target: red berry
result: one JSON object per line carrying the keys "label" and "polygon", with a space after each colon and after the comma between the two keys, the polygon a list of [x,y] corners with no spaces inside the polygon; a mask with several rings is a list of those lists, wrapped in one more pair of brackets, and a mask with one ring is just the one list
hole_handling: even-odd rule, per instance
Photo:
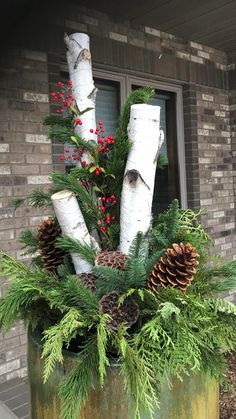
{"label": "red berry", "polygon": [[64,161],[65,159],[65,157],[64,156],[60,156],[60,160]]}
{"label": "red berry", "polygon": [[115,195],[111,195],[110,197],[113,201],[115,199]]}
{"label": "red berry", "polygon": [[92,129],[90,129],[90,133],[94,133],[94,130]]}
{"label": "red berry", "polygon": [[105,207],[104,206],[100,206],[100,210],[103,212],[105,212]]}
{"label": "red berry", "polygon": [[107,227],[106,226],[102,226],[101,229],[101,231],[105,233],[107,231]]}
{"label": "red berry", "polygon": [[68,153],[69,152],[69,148],[66,148],[65,151],[66,152]]}
{"label": "red berry", "polygon": [[99,175],[100,173],[99,169],[96,169],[95,172],[96,175]]}
{"label": "red berry", "polygon": [[83,167],[86,167],[87,165],[87,163],[84,159],[81,163]]}
{"label": "red berry", "polygon": [[103,202],[104,201],[107,199],[104,197],[101,198]]}

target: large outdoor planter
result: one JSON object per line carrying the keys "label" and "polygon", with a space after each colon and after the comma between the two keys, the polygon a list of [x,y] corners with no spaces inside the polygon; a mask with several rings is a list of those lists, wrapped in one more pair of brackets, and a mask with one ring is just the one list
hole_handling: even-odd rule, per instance
{"label": "large outdoor planter", "polygon": [[[182,383],[178,380],[173,380],[173,387],[171,391],[166,387],[162,389],[160,396],[160,407],[155,414],[155,419],[219,419],[219,408],[218,403],[219,397],[218,384],[213,380],[203,375],[193,375],[190,377],[186,377]],[[41,358],[42,352],[41,337],[39,333],[29,330],[28,337],[28,362],[31,397],[31,411],[32,419],[60,419],[60,402],[56,394],[56,388],[66,372],[70,369],[75,362],[76,354],[66,351],[64,354],[65,362],[63,366],[58,366],[55,370],[46,384],[42,384],[43,361]],[[115,365],[109,370],[105,384],[103,388],[96,388],[92,390],[84,406],[78,413],[78,419],[133,419],[134,415],[124,389],[124,383],[119,371],[119,367]],[[147,419],[147,416],[143,415],[141,419]]]}

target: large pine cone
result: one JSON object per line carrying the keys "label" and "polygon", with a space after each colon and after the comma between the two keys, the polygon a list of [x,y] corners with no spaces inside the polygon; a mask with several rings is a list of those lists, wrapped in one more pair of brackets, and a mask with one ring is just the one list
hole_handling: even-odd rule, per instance
{"label": "large pine cone", "polygon": [[40,252],[42,257],[42,259],[44,266],[47,271],[55,273],[59,265],[63,263],[63,259],[65,255],[65,252],[55,247],[56,242],[57,238],[61,235],[61,230],[59,225],[54,219],[50,217],[42,222],[38,228],[37,240],[38,240]]}
{"label": "large pine cone", "polygon": [[97,255],[97,256],[95,260],[95,265],[112,267],[113,268],[120,270],[124,270],[126,265],[127,260],[127,256],[120,251],[104,251]]}
{"label": "large pine cone", "polygon": [[102,313],[108,314],[111,316],[111,320],[108,322],[108,326],[113,330],[116,331],[119,325],[124,324],[129,327],[133,325],[138,319],[139,315],[139,306],[131,297],[127,297],[122,305],[119,305],[119,299],[120,295],[117,291],[113,291],[103,296],[100,301],[100,309]]}
{"label": "large pine cone", "polygon": [[92,275],[94,274],[87,273],[83,273],[78,275],[79,278],[84,285],[93,292],[97,291],[96,290],[96,278]]}
{"label": "large pine cone", "polygon": [[171,248],[168,248],[164,256],[160,258],[153,268],[150,274],[148,281],[148,288],[153,291],[157,291],[159,287],[165,288],[168,286],[176,287],[184,291],[188,288],[192,281],[196,272],[195,266],[199,264],[198,259],[200,255],[196,253],[196,249],[189,243],[186,244],[180,243],[181,244],[173,243]]}

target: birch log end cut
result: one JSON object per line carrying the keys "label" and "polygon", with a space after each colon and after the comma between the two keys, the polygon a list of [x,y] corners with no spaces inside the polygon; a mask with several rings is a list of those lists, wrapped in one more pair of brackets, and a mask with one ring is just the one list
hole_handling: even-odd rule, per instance
{"label": "birch log end cut", "polygon": [[128,126],[128,137],[132,144],[128,157],[125,170],[121,199],[120,236],[120,250],[127,255],[130,246],[137,233],[142,232],[145,236],[150,228],[152,212],[152,205],[156,167],[156,158],[162,144],[160,137],[160,107],[144,104],[136,104],[131,106],[130,119]]}
{"label": "birch log end cut", "polygon": [[75,129],[76,134],[86,140],[96,140],[96,135],[90,132],[90,129],[96,130],[95,105],[97,89],[94,84],[92,72],[92,66],[89,36],[83,33],[76,33],[69,35],[65,34],[64,40],[67,50],[67,59],[70,78],[72,82],[72,92],[80,112],[84,112],[87,108],[91,110],[79,115],[83,125],[77,125]]}
{"label": "birch log end cut", "polygon": [[[83,215],[81,211],[75,195],[72,191],[67,190],[63,190],[52,195],[51,198],[57,219],[62,231],[62,234],[78,240],[81,242],[94,247],[94,239],[92,239],[85,223]],[[91,265],[86,261],[76,254],[71,254],[76,273],[83,273],[91,271]]]}

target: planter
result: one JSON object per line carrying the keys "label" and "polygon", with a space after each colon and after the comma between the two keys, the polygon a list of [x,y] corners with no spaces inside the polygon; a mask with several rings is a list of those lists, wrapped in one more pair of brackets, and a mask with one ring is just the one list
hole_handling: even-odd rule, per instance
{"label": "planter", "polygon": [[[199,374],[188,377],[182,382],[175,379],[173,381],[173,387],[171,391],[166,387],[162,389],[160,396],[160,407],[154,415],[155,419],[219,419],[219,397],[218,384],[213,380]],[[42,347],[40,341],[40,335],[29,330],[28,337],[28,361],[29,377],[31,393],[31,414],[32,419],[60,419],[60,402],[56,394],[56,389],[59,383],[62,379],[66,371],[70,369],[75,361],[76,355],[71,352],[65,351],[65,362],[63,366],[58,366],[46,384],[42,384],[43,360],[41,359]],[[134,415],[124,389],[124,382],[118,371],[118,367],[114,365],[109,370],[105,384],[103,388],[96,388],[91,391],[85,404],[78,414],[78,419],[133,419]],[[144,414],[141,419],[149,419]]]}

